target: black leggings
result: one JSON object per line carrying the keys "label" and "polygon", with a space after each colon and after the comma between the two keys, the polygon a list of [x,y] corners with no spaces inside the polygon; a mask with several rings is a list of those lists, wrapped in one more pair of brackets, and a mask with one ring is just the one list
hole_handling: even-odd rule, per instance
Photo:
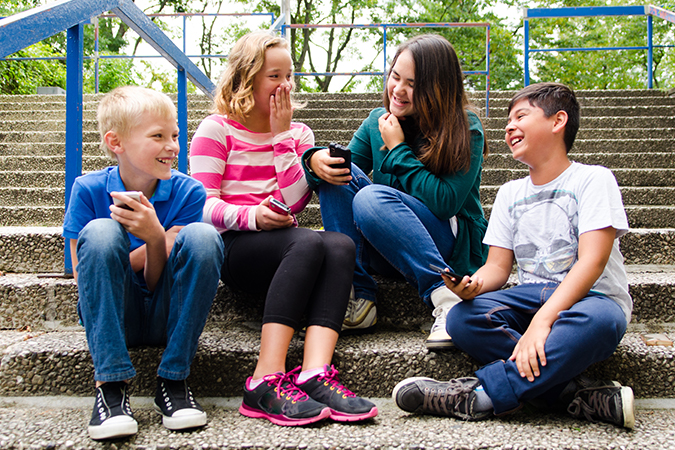
{"label": "black leggings", "polygon": [[227,254],[221,273],[223,282],[234,288],[253,293],[266,293],[262,323],[279,323],[297,329],[304,314],[307,313],[307,326],[317,325],[330,328],[340,332],[350,293],[355,261],[355,248],[352,240],[344,234],[325,231],[319,232],[304,228],[292,228],[256,232],[246,231],[229,231],[223,234]]}

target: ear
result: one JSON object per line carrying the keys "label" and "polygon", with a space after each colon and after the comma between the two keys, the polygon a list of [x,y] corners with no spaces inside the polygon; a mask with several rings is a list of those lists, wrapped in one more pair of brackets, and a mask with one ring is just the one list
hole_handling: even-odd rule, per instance
{"label": "ear", "polygon": [[565,111],[561,110],[554,115],[554,120],[552,132],[555,134],[563,131],[567,123],[568,119],[568,115]]}
{"label": "ear", "polygon": [[118,154],[122,153],[125,150],[123,149],[121,139],[118,133],[112,130],[110,130],[104,134],[104,140],[108,147],[113,153]]}

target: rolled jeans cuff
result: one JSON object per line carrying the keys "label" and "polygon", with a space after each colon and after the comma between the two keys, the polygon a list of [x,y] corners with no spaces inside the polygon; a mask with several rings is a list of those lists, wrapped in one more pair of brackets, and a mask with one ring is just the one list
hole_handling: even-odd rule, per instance
{"label": "rolled jeans cuff", "polygon": [[479,369],[475,373],[493,404],[494,414],[499,415],[510,413],[520,408],[521,404],[510,383],[506,370],[506,364],[503,360],[498,360]]}

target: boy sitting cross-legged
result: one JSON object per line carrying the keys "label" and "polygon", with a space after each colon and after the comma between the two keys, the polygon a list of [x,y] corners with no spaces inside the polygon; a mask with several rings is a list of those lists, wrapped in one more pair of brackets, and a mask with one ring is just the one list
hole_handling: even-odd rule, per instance
{"label": "boy sitting cross-legged", "polygon": [[[470,421],[512,412],[528,401],[564,406],[574,416],[630,428],[635,424],[632,389],[616,382],[590,380],[580,374],[591,365],[612,355],[623,336],[633,309],[618,241],[629,229],[619,189],[613,174],[605,167],[584,165],[569,161],[568,156],[579,126],[579,106],[573,92],[562,84],[542,83],[529,86],[518,92],[509,105],[506,141],[515,159],[529,166],[529,177],[507,183],[500,188],[494,203],[484,242],[490,246],[487,262],[472,276],[457,280],[444,275],[447,286],[464,300],[449,312],[446,327],[456,345],[482,364],[475,376],[440,382],[425,378],[410,378],[398,384],[392,392],[397,405],[406,411],[454,416]],[[520,284],[509,289],[499,290],[508,280],[515,257]]]}
{"label": "boy sitting cross-legged", "polygon": [[[129,86],[115,89],[100,100],[97,118],[103,147],[119,164],[75,179],[64,221],[63,236],[69,239],[74,271],[79,293],[78,312],[84,327],[95,370],[96,400],[88,431],[92,439],[108,439],[136,434],[137,426],[129,404],[128,382],[136,373],[126,348],[141,345],[165,345],[158,372],[155,408],[162,416],[164,426],[174,431],[206,425],[206,414],[194,398],[185,381],[217,287],[223,258],[223,243],[215,228],[200,221],[206,197],[205,188],[192,178],[171,169],[172,162],[179,153],[176,109],[168,96],[148,89]],[[139,191],[139,201],[123,193],[126,191]],[[113,198],[121,202],[120,206],[113,205]]]}

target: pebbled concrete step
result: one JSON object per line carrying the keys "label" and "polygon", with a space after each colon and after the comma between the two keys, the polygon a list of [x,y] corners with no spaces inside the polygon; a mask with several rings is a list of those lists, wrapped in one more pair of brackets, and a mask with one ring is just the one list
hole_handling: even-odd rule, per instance
{"label": "pebbled concrete step", "polygon": [[[647,186],[656,187],[662,187],[675,186],[675,169],[669,168],[639,168],[635,169],[623,168],[613,168],[612,171],[620,186],[627,187]],[[65,186],[65,173],[59,170],[27,171],[11,171],[1,170],[0,175],[0,186],[9,187],[26,188],[44,186]],[[520,168],[509,169],[505,168],[483,168],[482,173],[482,185],[501,185],[508,181],[525,177],[529,172],[521,164]]]}
{"label": "pebbled concrete step", "polygon": [[[371,335],[339,338],[332,362],[341,370],[341,381],[360,395],[367,397],[387,397],[398,382],[410,376],[429,376],[439,380],[471,375],[479,366],[464,353],[457,350],[435,353],[428,352],[424,346],[425,334],[420,332],[378,332]],[[83,331],[36,333],[22,333],[1,331],[0,335],[4,335],[3,356],[0,366],[0,394],[22,396],[51,395],[91,395],[93,383],[93,367]],[[224,328],[207,330],[202,334],[189,379],[192,390],[199,397],[223,397],[238,396],[247,377],[253,373],[259,347],[259,331],[242,326],[229,326]],[[590,376],[612,379],[632,387],[637,398],[671,398],[675,397],[674,366],[675,349],[671,347],[646,346],[637,332],[628,332],[612,357],[589,368],[587,372]],[[156,371],[162,348],[147,348],[131,349],[132,360],[139,374],[134,378],[135,395],[146,396],[154,395]],[[294,337],[286,364],[289,369],[301,363],[302,340]]]}
{"label": "pebbled concrete step", "polygon": [[563,413],[550,413],[526,408],[510,415],[485,421],[469,422],[439,417],[409,414],[399,409],[390,398],[370,398],[378,407],[379,414],[375,419],[361,423],[346,424],[328,421],[305,427],[277,427],[264,420],[252,420],[237,413],[242,397],[199,399],[208,415],[208,426],[192,432],[168,432],[153,409],[151,397],[137,397],[132,394],[131,406],[139,423],[139,433],[131,438],[109,442],[91,441],[86,434],[86,425],[90,418],[94,399],[69,396],[29,397],[0,397],[0,444],[2,448],[41,450],[88,449],[105,450],[113,447],[132,450],[159,449],[307,449],[314,450],[330,448],[341,449],[526,449],[535,448],[539,450],[589,448],[600,450],[629,449],[671,450],[675,432],[672,428],[675,416],[671,400],[637,399],[636,426],[630,431],[609,425],[574,419]]}
{"label": "pebbled concrete step", "polygon": [[[31,330],[69,330],[78,325],[77,307],[77,288],[73,279],[66,279],[61,276],[47,277],[32,273],[22,274],[10,274],[0,277],[0,329],[21,329],[28,326]],[[653,327],[665,323],[675,324],[675,265],[629,265],[628,269],[630,290],[634,301],[633,323]],[[394,331],[413,331],[430,327],[432,319],[431,311],[419,298],[416,290],[401,279],[393,279],[377,276],[378,286],[378,327],[383,330]],[[213,326],[260,321],[264,298],[231,290],[221,283],[214,301],[208,321]],[[510,282],[515,283],[515,275]]]}

